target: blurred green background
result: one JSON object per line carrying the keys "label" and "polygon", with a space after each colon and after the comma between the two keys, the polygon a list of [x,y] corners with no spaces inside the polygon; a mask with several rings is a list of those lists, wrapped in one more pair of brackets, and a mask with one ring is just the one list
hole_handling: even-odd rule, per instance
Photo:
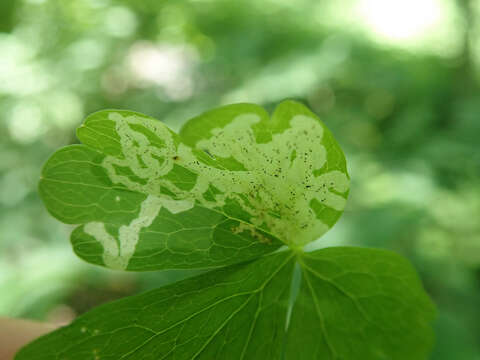
{"label": "blurred green background", "polygon": [[64,322],[100,303],[160,285],[192,274],[183,270],[140,274],[114,272],[85,264],[75,257],[67,240],[71,229],[54,220],[45,210],[36,191],[41,165],[57,147],[76,142],[74,130],[88,113],[105,108],[125,108],[152,115],[177,129],[190,117],[217,105],[244,101],[260,103],[270,110],[282,99],[293,98],[306,103],[326,122],[345,150],[353,183],[347,211],[334,229],[312,247],[350,244],[388,248],[403,254],[413,262],[439,309],[436,323],[437,343],[431,359],[480,360],[480,35],[480,0],[244,0],[240,1],[190,0],[123,0],[0,0],[0,315]]}

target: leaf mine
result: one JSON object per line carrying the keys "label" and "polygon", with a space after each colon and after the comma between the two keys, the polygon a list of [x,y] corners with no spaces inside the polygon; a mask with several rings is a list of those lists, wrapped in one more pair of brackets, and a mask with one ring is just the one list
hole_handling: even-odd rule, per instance
{"label": "leaf mine", "polygon": [[[323,235],[339,218],[345,206],[349,185],[343,153],[327,129],[317,117],[302,105],[294,102],[286,102],[279,105],[272,117],[264,116],[260,107],[248,104],[232,105],[217,109],[189,121],[180,137],[159,121],[140,114],[126,111],[104,111],[91,115],[78,130],[78,137],[93,153],[86,159],[69,158],[60,169],[47,165],[44,171],[43,194],[48,208],[50,199],[57,199],[66,209],[59,217],[63,220],[64,214],[84,211],[84,205],[71,193],[77,191],[77,197],[87,193],[91,198],[90,206],[95,206],[97,212],[85,214],[83,222],[66,218],[67,222],[85,224],[71,236],[76,252],[88,261],[99,263],[111,268],[133,270],[172,267],[204,267],[232,263],[273,251],[283,243],[293,248],[299,248]],[[178,224],[173,230],[167,222],[175,222],[179,214],[200,219],[210,218],[214,212],[218,220],[207,237],[202,239],[203,249],[193,242],[188,246],[188,224]],[[47,185],[48,182],[65,181],[65,174],[74,171],[80,161],[85,162],[85,170],[94,179],[80,183],[66,176],[73,188],[63,191]],[[131,210],[121,221],[108,213],[122,208],[128,200]],[[189,138],[188,127],[199,125],[202,129],[193,143]],[[238,241],[217,241],[219,226],[224,235]],[[168,239],[154,241],[152,231],[167,234]],[[105,190],[90,190],[94,182],[103,184]],[[137,194],[137,199],[125,200],[125,191]],[[190,253],[191,259],[180,259],[178,250]],[[148,259],[148,250],[156,250],[159,257]],[[227,221],[233,222],[231,227],[221,227]],[[178,242],[172,246],[171,237],[177,238]]]}

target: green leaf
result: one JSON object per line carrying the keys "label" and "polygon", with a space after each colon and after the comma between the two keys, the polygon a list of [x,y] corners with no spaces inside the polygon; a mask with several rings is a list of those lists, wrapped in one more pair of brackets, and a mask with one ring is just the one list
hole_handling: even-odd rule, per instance
{"label": "green leaf", "polygon": [[86,261],[116,269],[145,270],[172,268],[207,268],[223,266],[252,259],[276,250],[283,244],[298,248],[324,234],[339,218],[345,205],[349,184],[344,155],[330,133],[317,117],[301,104],[289,101],[279,105],[270,119],[263,108],[250,104],[236,104],[213,110],[189,121],[179,137],[158,120],[130,111],[102,111],[89,116],[76,133],[84,145],[68,146],[55,153],[45,165],[40,184],[40,193],[49,211],[64,223],[79,224],[71,238],[75,252]]}
{"label": "green leaf", "polygon": [[340,247],[324,249],[311,253],[297,255],[302,271],[301,285],[286,332],[288,304],[292,301],[290,288],[295,261],[293,252],[287,251],[263,257],[252,262],[223,268],[152,291],[101,306],[78,318],[71,324],[35,341],[19,352],[15,360],[64,360],[173,359],[177,360],[208,359],[297,360],[336,359],[355,360],[359,359],[380,360],[426,359],[432,343],[432,331],[430,327],[434,310],[415,273],[406,260],[389,251],[357,248]]}
{"label": "green leaf", "polygon": [[137,359],[279,359],[281,354],[294,259],[291,252],[283,252],[248,263],[221,269],[156,290],[101,306],[78,318],[70,325],[45,336],[30,344],[17,354],[16,360],[104,360]]}
{"label": "green leaf", "polygon": [[389,251],[370,249],[339,247],[325,249],[303,255],[300,259],[302,270],[302,284],[293,310],[287,338],[287,359],[307,360],[312,359],[355,359],[384,360],[426,359],[432,347],[433,335],[431,324],[434,317],[434,307],[425,292],[413,268],[405,259]]}

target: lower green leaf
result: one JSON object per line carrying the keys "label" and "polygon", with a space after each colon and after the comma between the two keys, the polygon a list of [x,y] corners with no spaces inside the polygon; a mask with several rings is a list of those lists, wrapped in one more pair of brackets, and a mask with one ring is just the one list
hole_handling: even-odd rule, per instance
{"label": "lower green leaf", "polygon": [[279,359],[281,354],[294,260],[291,252],[281,252],[250,263],[224,268],[156,290],[101,306],[77,319],[71,324],[33,342],[18,353],[16,360],[68,360],[175,359]]}
{"label": "lower green leaf", "polygon": [[18,353],[16,360],[85,360],[152,359],[190,360],[194,359],[223,360],[340,360],[418,360],[427,358],[434,338],[430,324],[434,315],[434,309],[413,268],[405,259],[391,252],[373,249],[338,247],[297,255],[302,271],[300,290],[294,304],[289,322],[287,316],[290,300],[292,277],[295,261],[293,252],[287,251],[269,255],[252,262],[223,268],[152,291],[102,306],[80,317],[71,324],[33,342]]}
{"label": "lower green leaf", "polygon": [[325,249],[305,254],[301,258],[302,274],[302,284],[294,307],[288,332],[286,358],[302,360],[357,359],[419,360],[427,358],[433,343],[433,334],[430,324],[434,316],[434,307],[423,289],[415,271],[405,259],[391,252],[375,249],[339,247]]}

